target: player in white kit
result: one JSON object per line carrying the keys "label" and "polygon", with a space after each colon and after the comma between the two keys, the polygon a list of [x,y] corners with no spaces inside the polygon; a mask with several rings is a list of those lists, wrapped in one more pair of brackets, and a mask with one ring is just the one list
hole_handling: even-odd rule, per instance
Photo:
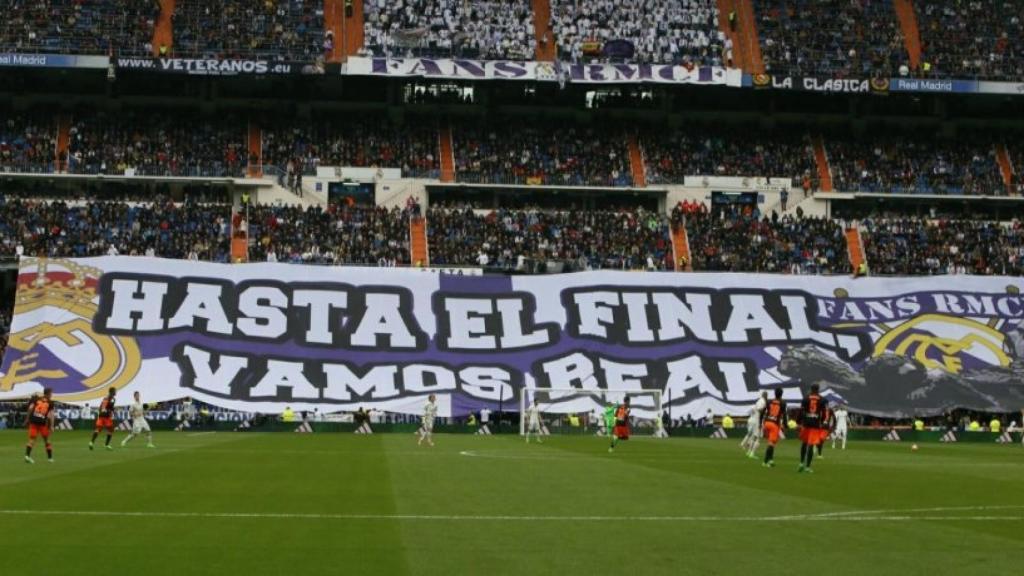
{"label": "player in white kit", "polygon": [[132,429],[129,435],[121,442],[121,446],[125,447],[127,443],[137,436],[139,436],[145,433],[147,437],[147,448],[154,448],[151,429],[145,418],[145,406],[141,401],[140,392],[136,391],[133,396],[134,401],[131,405],[129,410],[132,421]]}
{"label": "player in white kit", "polygon": [[767,392],[763,392],[751,409],[748,415],[747,424],[747,433],[740,445],[743,450],[745,448],[748,458],[755,458],[755,453],[759,444],[762,432],[761,425],[761,416],[767,405]]}
{"label": "player in white kit", "polygon": [[541,439],[540,410],[535,399],[524,415],[527,419],[526,436],[526,443],[529,443],[531,433],[535,434],[538,443],[543,443]]}
{"label": "player in white kit", "polygon": [[841,446],[844,451],[846,447],[849,421],[849,416],[845,406],[840,406],[834,411],[835,425],[835,429],[832,436],[833,444],[832,444],[835,449],[837,439],[841,439]]}
{"label": "player in white kit", "polygon": [[430,446],[434,446],[432,439],[433,428],[437,413],[438,408],[436,402],[436,396],[432,393],[428,398],[428,402],[425,404],[422,419],[421,433],[418,441],[418,445],[422,445],[423,441],[426,440]]}

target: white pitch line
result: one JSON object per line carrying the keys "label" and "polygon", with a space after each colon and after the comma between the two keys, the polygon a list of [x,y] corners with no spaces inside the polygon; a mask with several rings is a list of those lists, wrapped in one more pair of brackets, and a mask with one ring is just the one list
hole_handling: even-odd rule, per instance
{"label": "white pitch line", "polygon": [[967,516],[945,515],[919,516],[895,513],[883,515],[857,516],[647,516],[537,516],[515,515],[448,515],[426,514],[358,514],[294,513],[222,512],[101,511],[97,510],[38,510],[0,509],[0,515],[15,516],[121,517],[142,518],[262,519],[285,520],[389,521],[491,522],[591,522],[602,523],[616,521],[651,523],[666,523],[741,522],[892,522],[953,521],[986,522],[1024,522],[1024,516],[1001,516],[997,515]]}

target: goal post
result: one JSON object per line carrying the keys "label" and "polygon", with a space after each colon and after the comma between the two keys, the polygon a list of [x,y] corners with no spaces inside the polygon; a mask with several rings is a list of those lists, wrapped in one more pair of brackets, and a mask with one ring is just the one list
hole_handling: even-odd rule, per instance
{"label": "goal post", "polygon": [[617,407],[628,395],[631,405],[631,433],[637,436],[665,437],[661,417],[663,411],[662,390],[588,390],[576,388],[525,388],[519,398],[520,420],[520,435],[526,435],[528,423],[528,411],[535,402],[539,408],[541,434],[584,434],[609,435],[611,431],[606,429],[604,414],[606,407]]}

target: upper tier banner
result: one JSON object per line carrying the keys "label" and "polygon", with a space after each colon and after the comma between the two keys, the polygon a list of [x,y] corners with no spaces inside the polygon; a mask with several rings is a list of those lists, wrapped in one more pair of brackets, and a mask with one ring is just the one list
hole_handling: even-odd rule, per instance
{"label": "upper tier banner", "polygon": [[52,54],[6,53],[0,52],[0,67],[50,68],[106,69],[109,65],[109,58],[105,56],[99,56]]}
{"label": "upper tier banner", "polygon": [[[233,410],[279,414],[285,407],[329,413],[362,407],[418,414],[428,394],[438,394],[442,415],[460,415],[483,408],[515,410],[524,391],[533,387],[630,390],[658,389],[672,418],[746,412],[761,392],[782,387],[786,399],[797,400],[806,386],[816,383],[854,410],[884,416],[935,415],[959,406],[986,412],[1018,411],[1024,404],[1024,279],[1000,277],[891,278],[803,277],[777,275],[596,272],[531,277],[455,276],[398,269],[330,267],[269,264],[228,265],[135,257],[106,257],[71,260],[22,259],[10,342],[0,370],[0,400],[22,398],[51,386],[60,402],[95,404],[112,386],[125,398],[138,389],[145,401],[164,401],[189,396]],[[579,402],[567,397],[563,409],[581,410]]]}
{"label": "upper tier banner", "polygon": [[457,59],[399,58],[374,58],[352,57],[341,72],[348,75],[403,78],[408,77],[473,80],[513,80],[595,84],[648,83],[741,86],[743,78],[742,71],[715,67],[689,67],[678,65],[625,64],[571,64],[556,62],[512,61],[493,61]]}
{"label": "upper tier banner", "polygon": [[745,74],[742,81],[744,87],[839,94],[869,94],[882,95],[901,92],[943,94],[991,94],[1024,95],[1024,83],[982,81],[958,79],[871,78],[841,77],[834,78],[812,77],[795,77],[764,74]]}
{"label": "upper tier banner", "polygon": [[326,73],[323,64],[270,60],[254,58],[219,59],[187,58],[174,58],[118,57],[113,59],[118,69],[123,70],[204,76],[252,76],[275,75],[320,75]]}

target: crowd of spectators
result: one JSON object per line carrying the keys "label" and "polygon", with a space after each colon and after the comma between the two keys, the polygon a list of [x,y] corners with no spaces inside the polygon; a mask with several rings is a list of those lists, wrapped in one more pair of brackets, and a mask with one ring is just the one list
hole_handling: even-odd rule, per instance
{"label": "crowd of spectators", "polygon": [[899,136],[876,131],[867,137],[825,139],[835,190],[849,192],[912,193],[964,195],[1005,195],[1006,187],[999,168],[993,142],[963,134],[951,140],[932,133],[914,133],[905,131]]}
{"label": "crowd of spectators", "polygon": [[106,255],[143,255],[224,262],[229,260],[230,206],[192,203],[176,204],[163,200],[145,203],[107,202],[77,202],[30,200],[0,196],[0,258],[18,256],[80,257]]}
{"label": "crowd of spectators", "polygon": [[366,49],[375,55],[474,58],[494,60],[533,60],[536,46],[532,6],[529,0],[482,0],[471,2],[460,0],[365,0],[364,32]]}
{"label": "crowd of spectators", "polygon": [[1024,144],[1018,140],[1015,140],[1012,145],[1007,147],[1013,175],[1012,183],[1012,187],[1016,194],[1024,197]]}
{"label": "crowd of spectators", "polygon": [[320,120],[313,122],[289,122],[265,126],[263,130],[263,165],[276,166],[285,173],[290,162],[299,173],[314,174],[318,166],[401,168],[404,177],[436,178],[439,173],[438,145],[439,141],[438,131],[432,121],[410,121],[400,126],[381,119],[354,120],[342,122]]}
{"label": "crowd of spectators", "polygon": [[7,0],[0,3],[0,52],[77,54],[103,56],[111,53],[125,55],[145,55],[151,53],[154,27],[161,10],[159,0],[135,0],[128,2],[113,0]]}
{"label": "crowd of spectators", "polygon": [[815,217],[804,217],[799,207],[796,215],[779,216],[775,211],[771,216],[762,216],[758,210],[731,207],[709,211],[704,204],[680,204],[673,209],[672,218],[674,225],[685,225],[690,247],[691,265],[694,270],[740,272],[803,274],[843,274],[851,272],[843,226],[836,221]]}
{"label": "crowd of spectators", "polygon": [[56,127],[53,115],[6,113],[0,112],[0,172],[18,172],[47,173],[53,171],[56,154]]}
{"label": "crowd of spectators", "polygon": [[930,0],[926,2],[914,2],[922,47],[922,74],[927,77],[976,79],[1019,82],[1024,81],[1024,12],[1019,0]]}
{"label": "crowd of spectators", "polygon": [[640,142],[645,161],[647,181],[654,184],[682,184],[685,176],[719,176],[778,177],[794,180],[803,187],[803,180],[815,181],[816,168],[813,147],[801,131],[784,130],[760,131],[748,127],[736,128],[725,126],[710,127],[696,125],[674,130],[650,130],[642,133]]}
{"label": "crowd of spectators", "polygon": [[174,35],[174,55],[179,56],[228,59],[257,57],[278,60],[309,62],[321,59],[331,49],[334,38],[325,33],[323,3],[310,0],[243,1],[235,0],[177,0],[173,19]]}
{"label": "crowd of spectators", "polygon": [[541,120],[525,126],[500,121],[484,125],[463,125],[453,131],[455,162],[457,177],[460,182],[475,183],[583,186],[633,186],[626,135],[614,130],[560,124]]}
{"label": "crowd of spectators", "polygon": [[250,260],[257,261],[321,264],[352,264],[382,266],[406,265],[410,263],[408,210],[356,205],[332,204],[325,207],[271,206],[265,205],[248,209],[248,236],[250,240]]}
{"label": "crowd of spectators", "polygon": [[579,210],[553,211],[536,209],[480,211],[431,207],[427,212],[428,235],[431,264],[439,266],[462,265],[500,268],[510,270],[529,270],[529,262],[559,261],[579,270],[595,269],[654,270],[673,269],[672,252],[667,219],[657,212],[638,210]]}
{"label": "crowd of spectators", "polygon": [[157,176],[176,176],[239,177],[243,175],[248,162],[243,121],[229,117],[205,118],[185,112],[175,113],[157,113],[151,111],[144,113],[120,112],[115,114],[89,113],[75,115],[70,132],[68,169],[71,173],[121,175],[133,170],[136,175]]}
{"label": "crowd of spectators", "polygon": [[1008,224],[978,220],[933,219],[917,217],[875,217],[861,221],[865,251],[873,275],[929,275],[962,274],[1024,276],[1024,225],[1019,219]]}
{"label": "crowd of spectators", "polygon": [[798,77],[811,76],[830,78],[893,77],[900,67],[909,63],[899,22],[891,0],[770,0],[755,3],[764,64],[769,74]]}
{"label": "crowd of spectators", "polygon": [[562,59],[575,62],[619,60],[657,64],[711,65],[720,66],[728,61],[731,48],[725,34],[719,30],[717,4],[711,0],[598,0],[583,2],[572,0],[551,0],[552,27]]}

